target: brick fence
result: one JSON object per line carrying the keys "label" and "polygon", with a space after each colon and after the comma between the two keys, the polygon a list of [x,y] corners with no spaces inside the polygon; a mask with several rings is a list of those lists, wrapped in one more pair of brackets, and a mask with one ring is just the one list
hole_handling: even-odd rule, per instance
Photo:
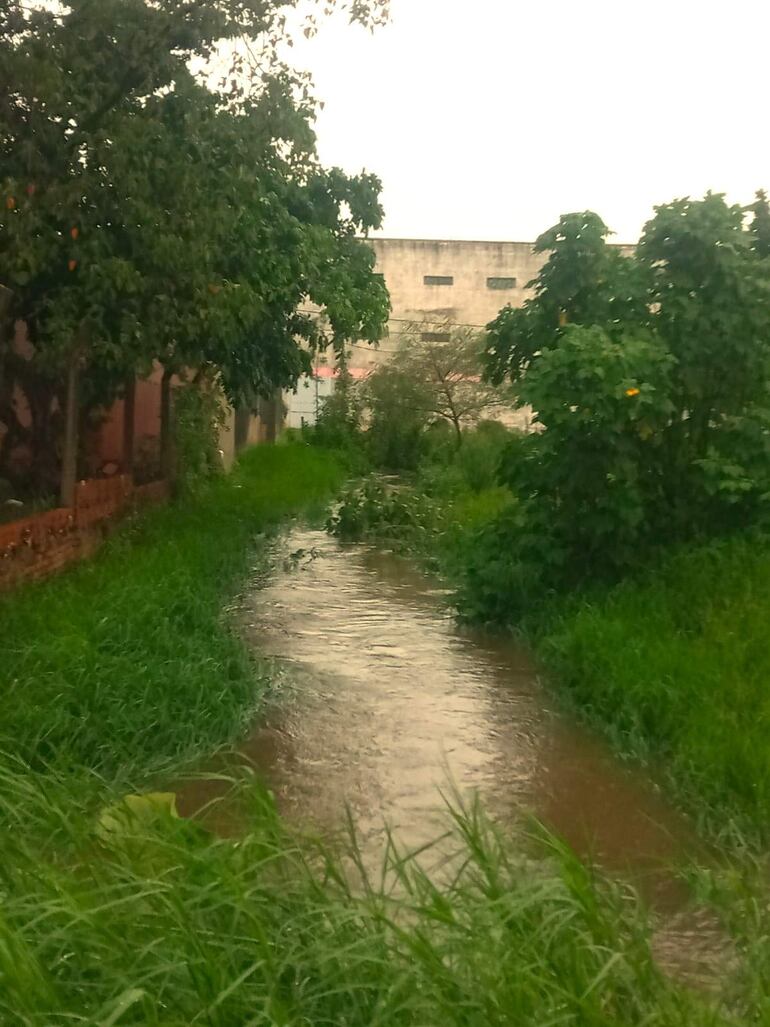
{"label": "brick fence", "polygon": [[43,578],[76,561],[92,555],[105,539],[121,514],[144,505],[166,501],[170,492],[166,482],[157,482],[142,486],[134,486],[130,477],[124,475],[113,478],[85,481],[77,484],[73,508],[55,509],[0,526],[0,589],[8,588],[25,581]]}

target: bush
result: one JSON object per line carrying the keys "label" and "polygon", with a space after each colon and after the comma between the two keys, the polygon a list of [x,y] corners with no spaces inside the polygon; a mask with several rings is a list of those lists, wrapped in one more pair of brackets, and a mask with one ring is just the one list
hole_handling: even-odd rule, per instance
{"label": "bush", "polygon": [[344,491],[335,513],[328,522],[327,528],[343,541],[350,542],[375,537],[379,543],[405,549],[421,550],[425,548],[421,541],[423,535],[439,533],[443,527],[443,511],[440,505],[424,494],[409,488],[389,486],[378,477],[371,476]]}
{"label": "bush", "polygon": [[[511,581],[526,581],[530,595],[568,590],[598,581],[612,581],[656,558],[661,545],[715,538],[764,520],[770,500],[770,263],[757,246],[756,233],[746,229],[744,209],[710,193],[701,201],[679,200],[657,208],[633,257],[623,257],[606,246],[607,227],[591,212],[566,215],[537,241],[536,250],[550,253],[534,285],[534,296],[518,311],[507,307],[488,328],[488,370],[497,381],[509,376],[521,401],[534,409],[541,431],[524,439],[504,460],[503,477],[519,500],[515,529],[504,548]],[[524,594],[507,597],[511,609],[521,611],[528,600]],[[503,547],[502,525],[493,527],[489,545]],[[507,603],[503,595],[491,605],[498,611]],[[479,571],[487,561],[481,544]]]}
{"label": "bush", "polygon": [[367,381],[364,392],[364,399],[369,412],[369,425],[367,433],[367,447],[373,462],[378,467],[392,471],[414,471],[427,450],[426,431],[431,422],[430,407],[424,384],[392,363],[376,368]]}
{"label": "bush", "polygon": [[219,447],[220,433],[225,421],[222,401],[213,388],[201,387],[191,383],[175,389],[173,397],[174,415],[174,452],[176,469],[175,488],[182,494],[192,494],[214,476],[223,472],[223,465]]}
{"label": "bush", "polygon": [[493,487],[499,483],[502,457],[507,448],[512,433],[500,422],[486,420],[479,423],[475,431],[465,433],[462,444],[456,454],[456,460],[464,481],[473,492],[479,492]]}

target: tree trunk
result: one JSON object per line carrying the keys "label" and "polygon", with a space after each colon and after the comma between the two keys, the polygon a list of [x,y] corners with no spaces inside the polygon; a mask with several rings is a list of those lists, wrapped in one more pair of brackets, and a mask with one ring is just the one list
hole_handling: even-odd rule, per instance
{"label": "tree trunk", "polygon": [[124,396],[123,441],[123,472],[128,475],[133,476],[134,469],[135,415],[136,380],[133,374],[126,381]]}
{"label": "tree trunk", "polygon": [[462,447],[463,440],[463,436],[461,426],[459,419],[455,416],[453,416],[452,421],[453,426],[455,430],[457,438],[457,445],[458,449]]}
{"label": "tree trunk", "polygon": [[60,496],[61,505],[65,507],[73,507],[77,474],[79,406],[78,398],[79,372],[79,358],[76,354],[71,360],[68,369],[64,417],[64,436],[61,475]]}
{"label": "tree trunk", "polygon": [[163,372],[161,384],[160,433],[160,466],[162,478],[168,482],[172,482],[174,469],[172,419],[173,414],[171,380],[173,372],[166,367]]}
{"label": "tree trunk", "polygon": [[283,399],[281,389],[276,389],[270,399],[265,401],[264,406],[264,416],[266,431],[266,443],[275,443],[280,433],[283,423]]}

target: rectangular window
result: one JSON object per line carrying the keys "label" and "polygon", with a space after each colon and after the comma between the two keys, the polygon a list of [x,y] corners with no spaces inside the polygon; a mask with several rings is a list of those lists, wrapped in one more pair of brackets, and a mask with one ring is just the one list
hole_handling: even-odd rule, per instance
{"label": "rectangular window", "polygon": [[506,290],[515,288],[517,284],[517,279],[514,277],[487,277],[487,288],[494,290]]}
{"label": "rectangular window", "polygon": [[449,332],[423,332],[420,337],[422,342],[449,342],[451,337]]}
{"label": "rectangular window", "polygon": [[454,284],[454,280],[453,276],[448,276],[426,275],[423,279],[424,285],[435,286],[451,286]]}

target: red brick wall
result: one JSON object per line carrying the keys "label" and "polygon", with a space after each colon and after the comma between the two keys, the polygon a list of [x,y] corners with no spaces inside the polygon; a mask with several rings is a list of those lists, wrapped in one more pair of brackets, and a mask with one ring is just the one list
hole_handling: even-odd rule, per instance
{"label": "red brick wall", "polygon": [[[139,449],[144,439],[160,437],[160,404],[162,369],[157,363],[148,379],[139,379],[136,383],[135,408],[135,446]],[[104,422],[99,426],[96,447],[99,468],[110,461],[122,466],[124,453],[123,446],[123,434],[124,402],[120,398],[106,412]]]}
{"label": "red brick wall", "polygon": [[121,513],[131,508],[168,499],[169,490],[165,481],[135,488],[127,475],[114,478],[81,482],[76,489],[74,508],[60,508],[0,526],[0,589],[8,588],[25,581],[41,579],[78,560],[92,555],[103,541]]}

